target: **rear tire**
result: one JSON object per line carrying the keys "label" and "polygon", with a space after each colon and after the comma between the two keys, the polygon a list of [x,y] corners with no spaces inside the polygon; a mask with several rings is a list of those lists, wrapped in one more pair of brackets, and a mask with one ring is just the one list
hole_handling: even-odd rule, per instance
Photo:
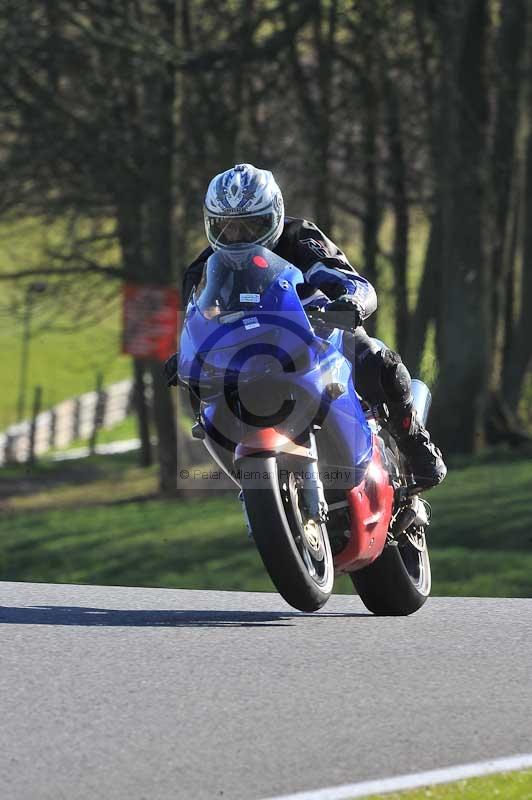
{"label": "rear tire", "polygon": [[373,613],[380,616],[403,616],[412,614],[425,603],[430,593],[431,585],[430,561],[423,534],[424,549],[420,551],[409,538],[403,536],[401,543],[386,546],[382,553],[371,565],[349,575],[364,605]]}
{"label": "rear tire", "polygon": [[243,458],[238,465],[242,476],[241,485],[248,518],[255,543],[268,573],[277,590],[287,602],[295,608],[307,612],[316,611],[326,603],[332,591],[334,579],[334,566],[327,532],[324,523],[315,523],[311,533],[316,549],[310,547],[297,522],[297,509],[293,507],[293,495],[287,487],[288,478],[280,479],[276,457],[263,458]]}

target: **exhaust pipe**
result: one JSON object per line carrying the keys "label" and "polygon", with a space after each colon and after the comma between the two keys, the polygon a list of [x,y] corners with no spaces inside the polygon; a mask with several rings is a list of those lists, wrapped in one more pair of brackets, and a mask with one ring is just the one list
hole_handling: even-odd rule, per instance
{"label": "exhaust pipe", "polygon": [[412,526],[424,528],[429,525],[431,517],[431,510],[429,504],[417,495],[411,498],[408,504],[400,509],[395,518],[392,524],[391,531],[397,539],[400,534]]}

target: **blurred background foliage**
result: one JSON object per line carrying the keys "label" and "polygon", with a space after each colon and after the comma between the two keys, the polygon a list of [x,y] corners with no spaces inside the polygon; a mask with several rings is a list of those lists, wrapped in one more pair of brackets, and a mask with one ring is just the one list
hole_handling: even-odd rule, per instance
{"label": "blurred background foliage", "polygon": [[352,263],[376,285],[380,308],[367,327],[400,351],[409,368],[434,385],[431,430],[447,454],[474,454],[493,444],[527,449],[532,419],[532,11],[527,0],[155,0],[0,0],[0,330],[5,386],[0,405],[0,426],[14,422],[22,319],[29,285],[44,280],[48,289],[35,298],[30,380],[44,387],[45,405],[94,387],[94,374],[104,370],[106,383],[129,375],[151,378],[153,393],[152,433],[158,438],[158,490],[174,494],[180,435],[171,395],[161,378],[161,363],[120,355],[120,286],[124,281],[175,286],[190,260],[203,248],[202,199],[211,176],[243,160],[273,171],[283,191],[288,213],[312,219],[346,251]]}

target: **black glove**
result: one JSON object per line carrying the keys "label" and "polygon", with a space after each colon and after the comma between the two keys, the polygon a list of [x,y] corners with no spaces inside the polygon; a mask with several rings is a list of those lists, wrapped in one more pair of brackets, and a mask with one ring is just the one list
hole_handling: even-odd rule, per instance
{"label": "black glove", "polygon": [[178,354],[174,353],[165,363],[163,369],[167,382],[167,387],[173,386],[177,386],[178,381],[177,378]]}
{"label": "black glove", "polygon": [[363,323],[362,309],[357,300],[351,294],[345,294],[327,305],[325,308],[326,315],[328,318],[331,311],[331,317],[338,314],[338,318],[344,324],[349,324],[353,329],[359,326]]}

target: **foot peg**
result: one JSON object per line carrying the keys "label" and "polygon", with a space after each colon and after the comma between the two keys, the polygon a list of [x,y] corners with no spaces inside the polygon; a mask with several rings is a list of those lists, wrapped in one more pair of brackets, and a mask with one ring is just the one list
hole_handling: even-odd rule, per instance
{"label": "foot peg", "polygon": [[193,438],[201,440],[205,440],[205,432],[200,422],[196,421],[192,426],[191,430],[191,434]]}

